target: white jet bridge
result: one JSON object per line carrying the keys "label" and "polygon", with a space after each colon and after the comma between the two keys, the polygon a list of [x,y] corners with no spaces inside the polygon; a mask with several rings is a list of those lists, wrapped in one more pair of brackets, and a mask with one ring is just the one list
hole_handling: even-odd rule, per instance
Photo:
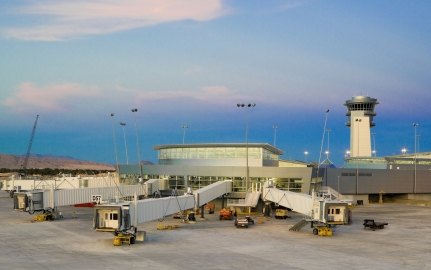
{"label": "white jet bridge", "polygon": [[8,179],[0,180],[1,186],[1,190],[10,192],[12,197],[14,192],[21,192],[35,190],[52,189],[50,188],[59,189],[71,189],[101,187],[112,187],[120,185],[119,180],[113,173],[107,173],[109,174],[94,176],[72,176],[64,175],[55,177],[50,179],[34,178],[18,179],[13,175]]}
{"label": "white jet bridge", "polygon": [[121,185],[110,187],[80,188],[76,189],[53,189],[37,190],[15,193],[14,196],[14,209],[31,213],[42,211],[40,212],[52,211],[58,207],[95,202],[96,203],[100,203],[104,201],[111,201],[118,200],[125,197],[142,196],[147,197],[153,193],[153,188],[157,188],[156,181],[150,181],[147,183],[135,185]]}
{"label": "white jet bridge", "polygon": [[316,196],[307,194],[281,190],[274,187],[268,182],[263,186],[262,199],[264,201],[268,201],[273,202],[277,205],[282,206],[296,212],[304,215],[304,219],[292,227],[291,230],[299,230],[309,222],[316,224],[328,226],[346,224],[349,222],[349,216],[348,203]]}
{"label": "white jet bridge", "polygon": [[261,184],[259,183],[252,183],[252,185],[251,189],[247,192],[246,191],[245,198],[243,199],[228,199],[227,204],[228,207],[248,207],[255,208],[257,205],[259,201],[261,194]]}
{"label": "white jet bridge", "polygon": [[163,198],[139,200],[135,199],[133,202],[112,203],[97,205],[95,209],[94,228],[98,231],[111,231],[117,233],[128,233],[134,236],[136,233],[136,226],[143,223],[154,220],[162,219],[168,216],[185,210],[196,209],[221,196],[232,192],[232,181],[228,180],[224,181],[219,181],[207,186],[189,193],[179,196],[172,196]]}

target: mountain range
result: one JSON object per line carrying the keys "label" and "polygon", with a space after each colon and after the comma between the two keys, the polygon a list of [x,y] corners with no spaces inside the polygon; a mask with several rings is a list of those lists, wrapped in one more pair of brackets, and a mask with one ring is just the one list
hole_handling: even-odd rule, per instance
{"label": "mountain range", "polygon": [[[84,161],[76,159],[69,157],[62,157],[42,155],[30,155],[28,162],[27,168],[46,169],[58,169],[81,170],[115,170],[115,166],[110,164],[106,164],[89,161]],[[24,161],[25,156],[20,156],[4,154],[0,154],[0,169],[20,169]]]}

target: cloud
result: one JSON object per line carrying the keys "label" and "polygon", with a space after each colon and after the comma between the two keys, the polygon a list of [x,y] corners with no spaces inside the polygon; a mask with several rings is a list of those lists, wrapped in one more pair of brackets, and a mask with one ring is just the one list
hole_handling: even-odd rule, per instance
{"label": "cloud", "polygon": [[189,68],[188,68],[183,71],[183,75],[188,76],[196,76],[198,74],[202,73],[202,72],[204,69],[202,67],[198,66],[193,66]]}
{"label": "cloud", "polygon": [[165,102],[174,101],[180,99],[191,100],[196,102],[211,103],[220,103],[218,104],[235,101],[240,99],[240,96],[236,94],[231,90],[227,87],[223,86],[205,86],[198,90],[169,91],[148,91],[142,92],[138,95],[138,99],[145,103],[153,101],[167,101]]}
{"label": "cloud", "polygon": [[26,82],[19,85],[15,93],[1,102],[4,105],[14,111],[24,112],[25,111],[39,111],[60,112],[77,107],[81,104],[83,99],[91,99],[100,96],[99,90],[95,87],[83,86],[76,84],[68,83],[43,86],[39,86],[33,83]]}
{"label": "cloud", "polygon": [[[134,106],[154,104],[165,106],[171,106],[180,102],[186,106],[206,106],[210,105],[225,106],[230,106],[239,102],[249,101],[250,96],[243,93],[238,93],[225,86],[205,86],[198,89],[186,90],[159,90],[137,89],[119,85],[109,88],[103,89],[98,86],[91,86],[74,83],[62,83],[46,85],[39,85],[32,82],[26,82],[17,86],[15,90],[11,95],[0,102],[11,111],[20,112],[67,112],[65,111],[81,112],[98,108],[131,106],[130,103]],[[253,102],[260,100],[260,97],[254,95]]]}
{"label": "cloud", "polygon": [[286,11],[303,6],[307,4],[311,0],[290,0],[283,4],[278,7],[278,10],[283,12]]}
{"label": "cloud", "polygon": [[8,38],[24,40],[53,41],[66,40],[83,36],[105,34],[150,26],[168,22],[187,20],[202,21],[210,20],[227,14],[227,10],[223,5],[221,0],[144,0],[61,0],[38,0],[13,10],[13,14],[29,21],[34,18],[41,23],[25,26],[4,28],[0,30],[1,35]]}

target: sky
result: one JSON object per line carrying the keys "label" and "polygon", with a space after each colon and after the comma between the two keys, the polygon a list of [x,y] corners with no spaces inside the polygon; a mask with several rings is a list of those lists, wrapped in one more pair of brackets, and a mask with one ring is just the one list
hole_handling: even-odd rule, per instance
{"label": "sky", "polygon": [[[36,116],[40,115],[31,150],[32,154],[62,156],[107,163],[137,163],[138,157],[157,163],[157,153],[152,147],[164,144],[195,143],[239,143],[245,141],[245,127],[249,127],[247,141],[274,144],[284,152],[282,159],[319,160],[325,117],[330,134],[324,140],[324,150],[329,146],[330,160],[341,167],[345,152],[349,147],[349,128],[345,126],[346,112],[345,101],[361,94],[378,99],[373,135],[377,156],[396,155],[404,147],[414,152],[415,133],[413,123],[419,124],[416,128],[418,151],[431,151],[431,2],[427,0],[408,1],[404,0],[161,0],[1,0],[0,8],[0,154],[25,155]],[[238,108],[237,103],[256,104],[254,108]]]}

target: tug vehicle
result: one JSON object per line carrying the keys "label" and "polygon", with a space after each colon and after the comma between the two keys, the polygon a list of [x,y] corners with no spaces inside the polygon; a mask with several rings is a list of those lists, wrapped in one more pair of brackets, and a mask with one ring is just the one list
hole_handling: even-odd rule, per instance
{"label": "tug vehicle", "polygon": [[275,212],[275,218],[278,219],[287,219],[288,217],[288,210],[284,208],[277,208]]}
{"label": "tug vehicle", "polygon": [[249,225],[253,225],[254,224],[254,220],[249,216],[245,216],[243,217],[237,217],[235,220],[235,226],[238,228],[245,227],[243,228],[248,228]]}

